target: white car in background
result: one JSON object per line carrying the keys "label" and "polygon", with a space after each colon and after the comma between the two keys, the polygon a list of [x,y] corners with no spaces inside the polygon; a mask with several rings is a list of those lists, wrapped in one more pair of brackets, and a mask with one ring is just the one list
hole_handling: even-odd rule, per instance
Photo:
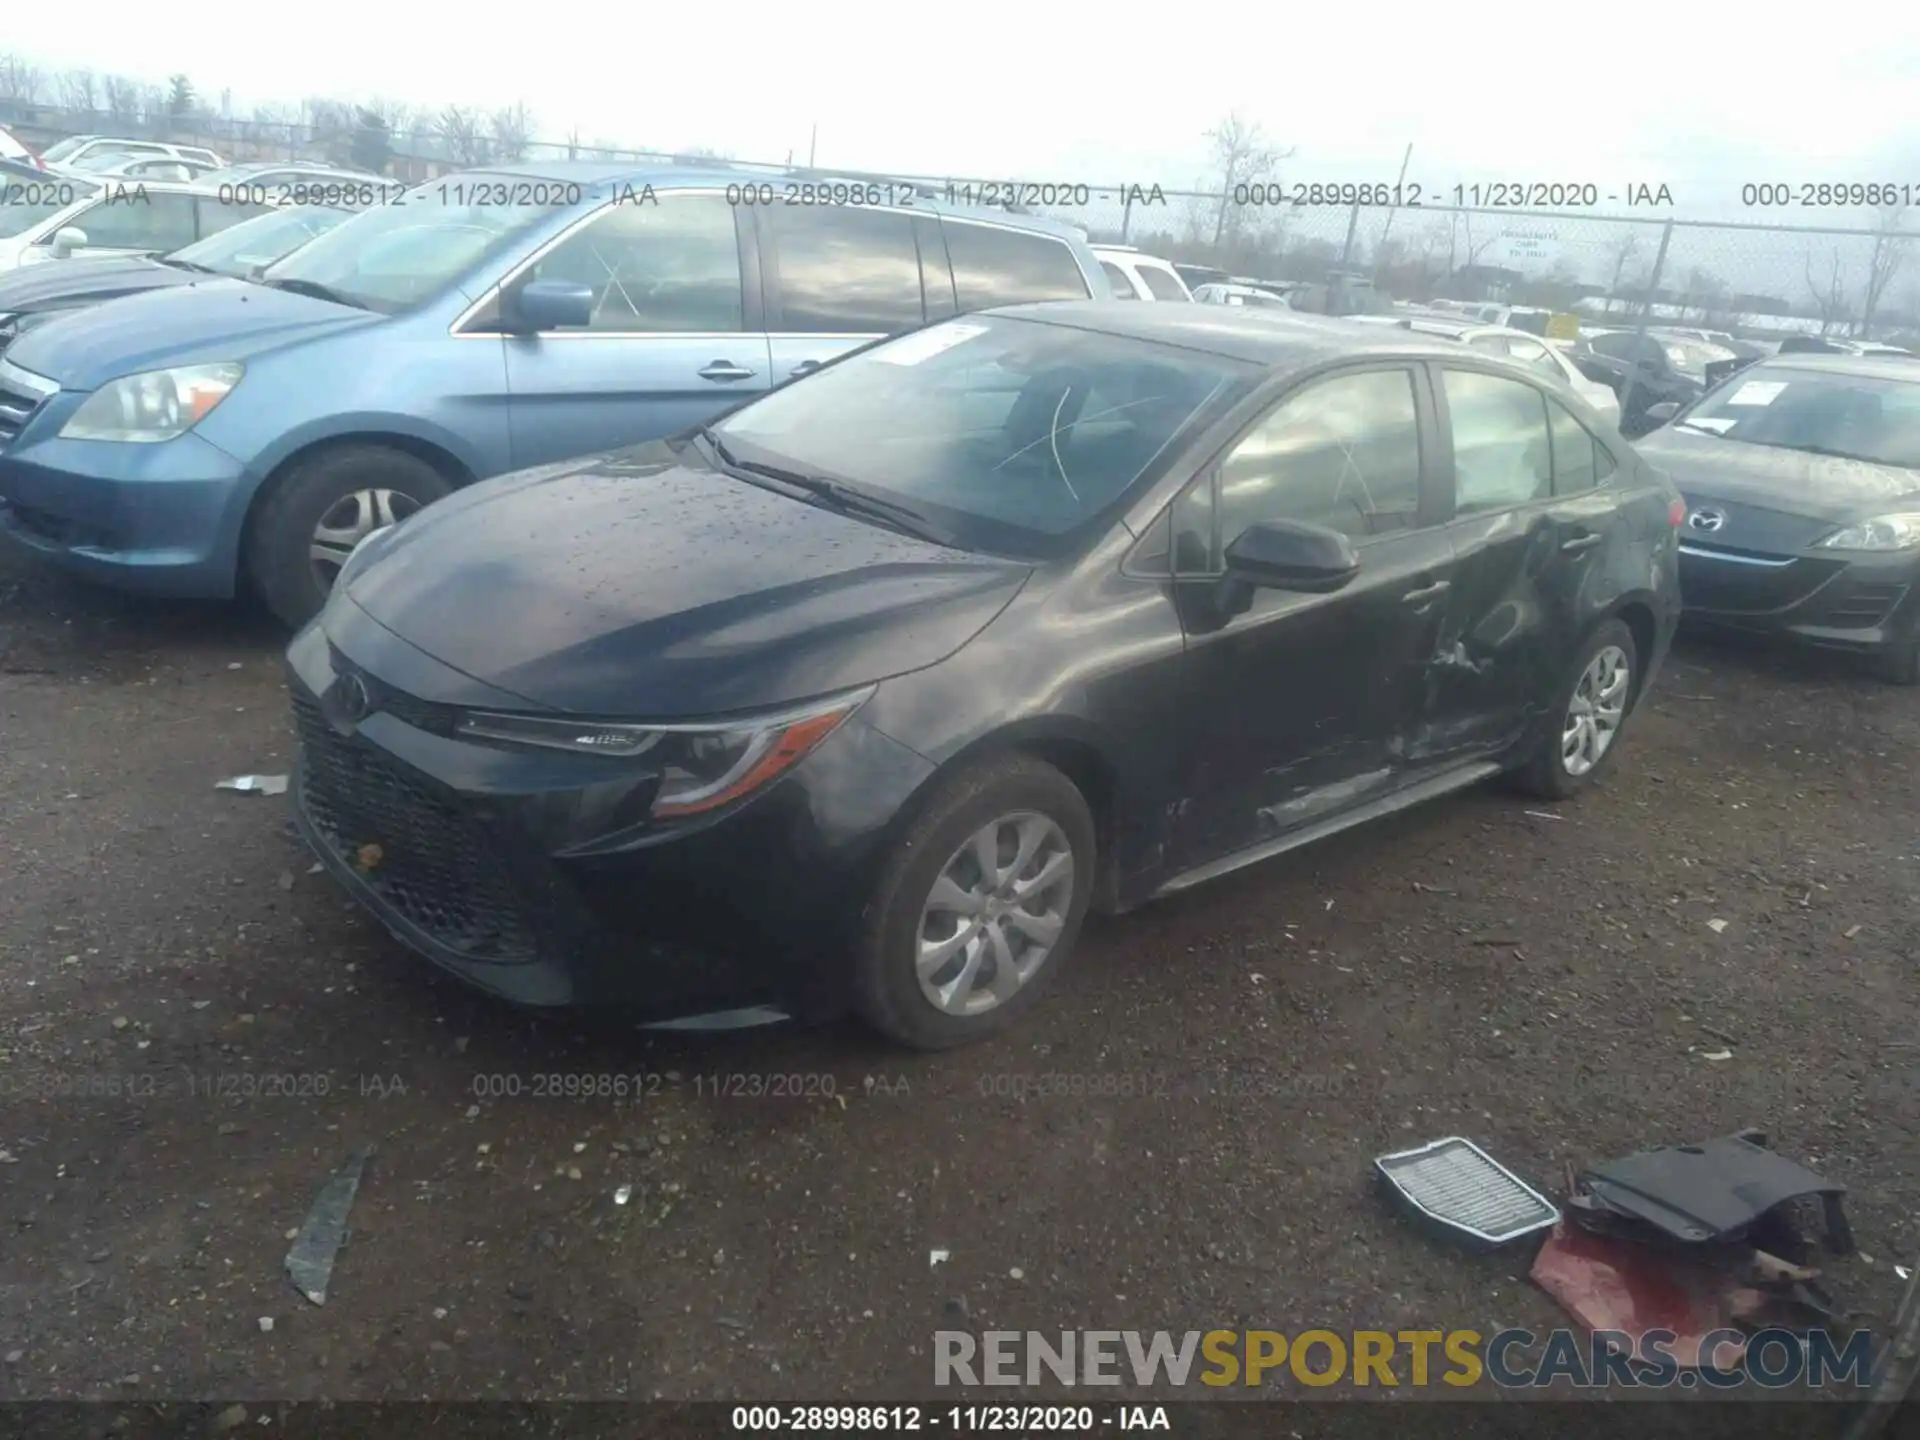
{"label": "white car in background", "polygon": [[28,264],[69,259],[169,253],[278,206],[221,199],[217,191],[203,184],[181,184],[163,181],[94,179],[50,172],[44,182],[26,181],[10,185],[0,209],[0,274]]}
{"label": "white car in background", "polygon": [[4,129],[0,129],[0,159],[13,161],[21,164],[38,167],[39,161],[28,148]]}
{"label": "white car in background", "polygon": [[1537,335],[1510,327],[1476,324],[1449,316],[1410,316],[1403,313],[1349,317],[1357,323],[1392,326],[1454,340],[1473,349],[1513,360],[1562,382],[1609,422],[1618,425],[1621,419],[1619,400],[1612,389],[1585,376],[1561,347]]}
{"label": "white car in background", "polygon": [[1101,244],[1091,247],[1112,287],[1115,299],[1175,302],[1190,301],[1194,298],[1188,286],[1170,262],[1144,253],[1130,246]]}
{"label": "white car in background", "polygon": [[214,152],[202,147],[122,137],[84,135],[67,137],[48,147],[40,158],[46,167],[65,172],[89,173],[90,166],[100,164],[107,155],[119,160],[164,159],[187,162],[207,168],[221,168],[226,162]]}
{"label": "white car in background", "polygon": [[202,163],[167,157],[128,157],[102,152],[73,168],[72,173],[82,173],[103,179],[143,183],[149,181],[165,181],[188,183],[215,172],[217,168]]}
{"label": "white car in background", "polygon": [[1275,292],[1248,285],[1229,283],[1208,283],[1200,286],[1192,292],[1192,299],[1197,303],[1286,310],[1290,311],[1293,307],[1285,296]]}

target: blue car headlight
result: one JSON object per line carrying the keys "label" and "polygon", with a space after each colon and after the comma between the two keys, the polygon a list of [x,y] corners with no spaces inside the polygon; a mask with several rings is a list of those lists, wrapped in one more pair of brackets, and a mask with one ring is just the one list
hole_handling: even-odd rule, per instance
{"label": "blue car headlight", "polygon": [[225,363],[177,367],[125,376],[107,383],[84,401],[61,429],[61,438],[132,443],[158,443],[176,438],[194,427],[225,399],[243,376],[244,366]]}

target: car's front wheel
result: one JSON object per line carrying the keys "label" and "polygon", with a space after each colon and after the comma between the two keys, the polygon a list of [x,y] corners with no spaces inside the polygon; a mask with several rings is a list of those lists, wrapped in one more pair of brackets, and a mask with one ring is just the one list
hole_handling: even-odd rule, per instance
{"label": "car's front wheel", "polygon": [[862,916],[855,983],[857,1009],[878,1030],[904,1044],[929,1051],[967,1043],[1003,1029],[1034,1003],[1070,957],[1092,892],[1097,855],[1096,829],[1086,798],[1064,774],[1031,756],[1005,755],[971,767],[940,784],[909,825],[886,864]]}
{"label": "car's front wheel", "polygon": [[1602,623],[1579,649],[1554,695],[1546,739],[1519,776],[1525,789],[1545,799],[1565,799],[1590,783],[1613,754],[1635,696],[1638,681],[1637,648],[1630,628],[1618,619]]}
{"label": "car's front wheel", "polygon": [[380,445],[346,445],[299,460],[277,480],[253,521],[246,559],[250,580],[270,610],[290,627],[299,628],[322,608],[335,580],[354,548],[370,535],[400,521],[451,492],[453,486],[429,464],[413,455]]}

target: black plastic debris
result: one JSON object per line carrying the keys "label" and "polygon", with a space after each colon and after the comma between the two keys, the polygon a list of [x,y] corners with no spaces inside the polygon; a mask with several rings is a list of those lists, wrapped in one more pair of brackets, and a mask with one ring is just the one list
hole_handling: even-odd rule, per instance
{"label": "black plastic debris", "polygon": [[1750,1243],[1779,1255],[1793,1248],[1778,1207],[1804,1197],[1818,1196],[1823,1204],[1828,1250],[1837,1255],[1851,1254],[1855,1244],[1840,1202],[1846,1188],[1769,1149],[1765,1133],[1751,1130],[1697,1144],[1655,1148],[1592,1168],[1581,1175],[1569,1203],[1570,1215],[1587,1229],[1618,1234],[1649,1233],[1690,1245]]}
{"label": "black plastic debris", "polygon": [[1392,1194],[1422,1220],[1447,1233],[1480,1246],[1498,1246],[1556,1225],[1561,1215],[1548,1200],[1466,1138],[1455,1136],[1437,1140],[1412,1150],[1376,1157],[1374,1171]]}
{"label": "black plastic debris", "polygon": [[294,1287],[314,1305],[324,1305],[336,1256],[347,1238],[347,1222],[370,1150],[365,1148],[356,1152],[328,1178],[317,1195],[284,1263]]}

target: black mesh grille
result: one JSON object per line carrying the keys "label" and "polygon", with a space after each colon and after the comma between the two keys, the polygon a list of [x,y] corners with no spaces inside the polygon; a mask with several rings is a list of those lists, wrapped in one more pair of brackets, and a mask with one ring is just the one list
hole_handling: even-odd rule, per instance
{"label": "black mesh grille", "polygon": [[[336,854],[355,867],[387,905],[446,946],[474,959],[494,961],[532,960],[537,948],[519,896],[497,846],[476,822],[375,749],[333,730],[313,702],[298,696],[293,706],[302,749],[302,801],[307,817]],[[377,864],[362,864],[364,847],[378,845]]]}

